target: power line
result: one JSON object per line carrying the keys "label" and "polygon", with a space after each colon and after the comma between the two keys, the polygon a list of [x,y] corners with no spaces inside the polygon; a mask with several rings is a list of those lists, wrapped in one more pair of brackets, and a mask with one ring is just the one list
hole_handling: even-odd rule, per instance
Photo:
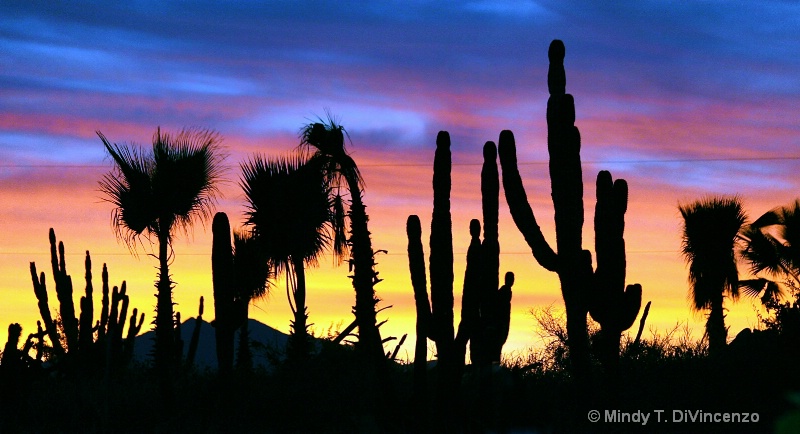
{"label": "power line", "polygon": [[[8,251],[4,252],[0,252],[0,255],[9,256],[40,256],[49,255],[49,252],[19,252]],[[634,250],[625,252],[628,254],[651,254],[674,253],[679,253],[678,249],[673,250]],[[134,256],[129,253],[114,252],[106,253],[90,253],[93,257],[110,256]],[[531,251],[522,251],[502,252],[501,250],[500,255],[531,255]],[[210,256],[210,253],[181,253],[180,256]],[[78,256],[85,257],[85,251],[83,252],[73,252],[75,253],[66,252],[64,256]],[[386,256],[406,256],[408,253],[390,253],[380,254]],[[466,251],[462,252],[454,252],[454,255],[467,255]]]}
{"label": "power line", "polygon": [[[771,157],[730,157],[708,158],[664,159],[620,160],[585,160],[581,162],[584,164],[663,164],[709,162],[763,161],[796,161],[800,160],[800,156],[775,156]],[[108,165],[84,164],[0,164],[0,168],[102,168],[107,169],[114,166]],[[359,167],[427,167],[432,165],[432,163],[377,163],[359,165]],[[536,161],[520,161],[517,165],[541,165],[548,164],[550,161],[542,160]],[[454,161],[453,166],[481,166],[483,163],[455,163]],[[222,166],[229,169],[239,168],[238,166],[228,165]]]}

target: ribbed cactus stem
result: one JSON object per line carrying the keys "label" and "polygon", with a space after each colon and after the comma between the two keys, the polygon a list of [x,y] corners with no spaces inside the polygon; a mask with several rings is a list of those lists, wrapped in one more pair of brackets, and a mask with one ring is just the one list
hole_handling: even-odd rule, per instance
{"label": "ribbed cactus stem", "polygon": [[35,263],[31,261],[30,269],[34,291],[36,297],[38,301],[38,306],[41,317],[44,323],[46,332],[54,351],[58,355],[62,355],[65,351],[61,344],[55,323],[52,318],[49,305],[44,271],[38,276]]}
{"label": "ribbed cactus stem", "polygon": [[73,298],[73,287],[71,278],[67,273],[65,265],[65,250],[63,242],[59,242],[56,248],[56,236],[52,227],[49,232],[49,236],[51,255],[51,262],[55,284],[55,288],[59,302],[59,306],[62,324],[67,343],[67,347],[70,351],[78,348],[78,321],[75,315],[75,310]]}
{"label": "ribbed cactus stem", "polygon": [[481,227],[480,222],[474,218],[470,223],[469,231],[471,236],[471,241],[467,251],[467,255],[462,297],[461,318],[455,340],[456,352],[456,358],[463,362],[466,351],[467,341],[471,342],[471,349],[472,359],[476,361],[476,350],[480,345],[476,346],[475,336],[480,322],[481,292],[485,286],[482,278],[483,266],[480,235]]}
{"label": "ribbed cactus stem", "polygon": [[[139,333],[143,324],[145,315],[144,314],[138,315],[138,309],[134,308],[129,321],[128,331],[124,342],[123,351],[123,364],[127,365],[133,357],[136,337]],[[137,321],[137,314],[138,316],[138,324]]]}
{"label": "ribbed cactus stem", "polygon": [[427,361],[427,339],[430,333],[431,308],[428,296],[423,244],[421,237],[421,225],[419,217],[415,215],[410,215],[407,220],[406,229],[408,241],[408,248],[409,268],[414,295],[416,311],[416,337],[414,361],[414,391],[417,406],[424,409],[424,397],[426,393]]}
{"label": "ribbed cactus stem", "polygon": [[214,216],[212,227],[213,238],[212,245],[212,272],[215,318],[216,349],[219,373],[224,374],[233,370],[234,349],[234,338],[235,330],[233,322],[234,308],[234,267],[230,224],[226,213],[219,212]]}
{"label": "ribbed cactus stem", "polygon": [[91,268],[91,259],[89,251],[87,249],[85,261],[85,280],[86,284],[85,291],[85,296],[81,297],[80,306],[81,310],[80,317],[79,340],[79,345],[82,351],[88,350],[93,340],[93,322],[94,324],[92,275]]}
{"label": "ribbed cactus stem", "polygon": [[481,174],[481,187],[483,228],[484,238],[482,244],[482,259],[484,266],[482,271],[483,287],[488,289],[495,290],[499,287],[500,252],[499,241],[499,192],[500,188],[499,181],[499,174],[497,164],[497,150],[494,142],[489,141],[485,143],[483,150],[483,164]]}
{"label": "ribbed cactus stem", "polygon": [[[597,205],[595,216],[597,271],[593,271],[591,254],[582,248],[582,228],[584,221],[583,188],[580,152],[581,142],[580,133],[575,125],[575,106],[573,97],[566,93],[566,76],[564,67],[565,47],[561,41],[554,39],[549,49],[547,121],[549,164],[556,233],[556,250],[552,249],[543,236],[531,209],[519,175],[514,138],[510,131],[502,131],[499,142],[499,152],[507,201],[515,223],[529,245],[535,258],[544,268],[558,273],[567,314],[567,329],[573,369],[580,382],[587,380],[589,372],[588,337],[585,318],[590,310],[607,335],[616,335],[616,348],[607,348],[606,353],[619,355],[619,332],[633,324],[641,301],[641,288],[638,284],[624,288],[625,274],[624,214],[627,208],[627,185],[623,179],[613,183],[609,172],[599,172],[597,183]],[[606,339],[605,344],[613,346],[614,339]]]}
{"label": "ribbed cactus stem", "polygon": [[107,266],[104,262],[101,277],[102,275],[102,291],[101,312],[100,325],[98,333],[98,341],[104,340],[108,324],[110,303],[109,294],[109,278]]}
{"label": "ribbed cactus stem", "polygon": [[511,301],[512,299],[512,288],[514,284],[515,277],[513,272],[507,272],[504,277],[504,285],[499,288],[497,298],[497,320],[498,328],[496,345],[494,357],[496,362],[500,360],[502,349],[507,340],[510,328]]}
{"label": "ribbed cactus stem", "polygon": [[120,300],[119,295],[119,288],[115,285],[112,290],[111,296],[111,300],[109,316],[108,322],[107,333],[106,337],[111,342],[113,342],[118,327],[119,313],[119,304]]}
{"label": "ribbed cactus stem", "polygon": [[432,317],[432,334],[435,339],[439,356],[449,358],[454,335],[453,316],[453,252],[452,223],[450,210],[451,166],[450,137],[446,131],[440,131],[437,137],[433,169],[433,185],[434,199],[431,226],[430,243],[430,282]]}
{"label": "ribbed cactus stem", "polygon": [[618,334],[632,326],[641,306],[641,286],[637,284],[625,287],[626,263],[625,244],[623,236],[624,230],[624,215],[627,209],[628,195],[628,186],[624,179],[613,181],[610,173],[602,170],[597,177],[596,190],[597,200],[595,214],[595,246],[597,267],[595,273],[595,288],[593,292],[590,312],[593,318],[610,334]]}

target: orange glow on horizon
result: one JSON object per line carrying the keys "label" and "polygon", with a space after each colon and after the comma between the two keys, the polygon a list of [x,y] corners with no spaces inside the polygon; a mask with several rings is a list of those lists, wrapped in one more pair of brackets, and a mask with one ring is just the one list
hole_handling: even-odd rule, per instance
{"label": "orange glow on horizon", "polygon": [[[58,184],[49,183],[45,174],[35,176],[36,182],[5,184],[0,191],[0,216],[4,229],[0,234],[0,298],[5,305],[0,312],[0,323],[21,322],[25,334],[34,330],[38,314],[27,267],[32,260],[47,277],[51,310],[58,309],[49,266],[48,228],[52,226],[66,247],[68,272],[74,277],[76,306],[83,291],[83,259],[86,249],[92,252],[96,309],[99,309],[100,269],[107,262],[112,286],[126,279],[132,307],[145,313],[147,324],[152,320],[156,260],[147,254],[153,252],[148,245],[138,247],[138,256],[131,256],[128,247],[116,240],[110,225],[111,205],[101,201],[96,182],[105,171],[101,168],[59,170]],[[393,306],[379,314],[379,320],[389,320],[381,329],[383,337],[409,335],[400,358],[413,357],[415,311],[406,255],[405,221],[409,214],[419,214],[423,224],[423,244],[427,255],[431,208],[432,144],[409,159],[397,153],[372,151],[358,153],[367,187],[365,199],[375,249],[386,249],[390,253],[377,255],[377,269],[384,280],[375,287],[381,301],[378,307]],[[630,179],[631,202],[627,216],[628,281],[642,283],[644,291],[643,303],[653,301],[647,330],[669,331],[677,322],[685,322],[699,338],[704,330],[703,314],[690,312],[687,300],[686,268],[679,255],[680,224],[676,203],[694,192],[665,190],[663,186],[641,183],[653,189],[644,191],[636,179]],[[553,304],[563,306],[556,276],[537,265],[514,225],[501,196],[500,209],[501,274],[511,269],[517,275],[512,304],[511,333],[504,351],[517,354],[540,344],[530,309]],[[206,297],[206,320],[214,319],[210,261],[211,241],[210,224],[197,224],[189,236],[179,233],[174,244],[175,257],[170,269],[177,286],[173,295],[183,319],[195,316],[199,297]],[[351,322],[354,297],[346,266],[333,266],[332,259],[324,257],[319,267],[308,270],[308,307],[316,335],[324,335],[328,327],[343,329]],[[480,163],[454,166],[452,203],[455,262],[455,315],[458,322],[470,218],[480,218]],[[537,219],[550,243],[555,241],[546,167],[537,165],[521,168]],[[250,310],[251,317],[288,333],[290,314],[281,278],[266,299],[256,301]],[[726,302],[731,337],[744,327],[757,325],[752,303],[743,297],[737,304]],[[243,209],[237,183],[230,180],[223,188],[224,197],[217,209],[228,213],[233,227],[240,226]],[[586,167],[584,247],[593,247],[592,219],[594,200],[591,180],[593,176]],[[753,217],[791,198],[745,200]],[[388,165],[384,162],[406,162],[420,165]],[[393,349],[397,340],[386,344],[387,351]],[[639,319],[629,333],[635,334]]]}

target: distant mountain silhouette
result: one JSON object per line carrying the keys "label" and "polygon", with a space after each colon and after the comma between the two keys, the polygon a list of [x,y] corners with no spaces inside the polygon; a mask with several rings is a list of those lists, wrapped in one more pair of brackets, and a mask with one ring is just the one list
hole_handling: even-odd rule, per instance
{"label": "distant mountain silhouette", "polygon": [[[269,368],[273,365],[266,356],[268,351],[283,357],[288,335],[258,321],[250,318],[248,324],[253,355],[253,365]],[[217,369],[215,333],[213,326],[202,319],[202,324],[194,365],[201,369],[208,368]],[[154,345],[155,332],[151,330],[136,337],[136,341],[134,349],[134,360],[138,362],[151,363],[152,359],[151,353]],[[181,324],[181,335],[184,342],[183,354],[185,359],[196,322],[196,318],[189,318]],[[234,352],[238,349],[238,332],[237,330]]]}

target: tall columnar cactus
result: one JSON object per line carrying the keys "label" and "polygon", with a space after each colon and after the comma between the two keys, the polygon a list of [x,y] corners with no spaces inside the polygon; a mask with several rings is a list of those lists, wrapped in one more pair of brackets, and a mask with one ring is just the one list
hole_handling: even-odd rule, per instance
{"label": "tall columnar cactus", "polygon": [[79,327],[79,346],[82,348],[88,348],[93,341],[93,325],[94,321],[93,317],[94,313],[93,309],[93,291],[91,265],[91,259],[89,251],[87,249],[85,261],[85,295],[80,298],[80,306],[81,309]]}
{"label": "tall columnar cactus", "polygon": [[419,217],[415,215],[410,215],[407,220],[408,253],[410,274],[414,294],[417,317],[416,322],[416,335],[414,367],[414,392],[418,410],[427,408],[424,401],[427,384],[427,340],[430,335],[431,311],[431,306],[428,295],[423,246],[421,239],[421,225]]}
{"label": "tall columnar cactus", "polygon": [[101,273],[102,285],[102,292],[101,309],[100,326],[98,332],[98,341],[104,341],[109,317],[109,305],[110,301],[109,296],[109,277],[106,263],[103,264],[102,275]]}
{"label": "tall columnar cactus", "polygon": [[531,248],[534,257],[543,267],[558,274],[567,313],[567,326],[570,354],[575,375],[581,380],[585,380],[589,372],[589,356],[586,320],[588,311],[600,323],[605,336],[606,354],[619,353],[619,334],[631,326],[639,310],[641,299],[641,285],[625,286],[624,214],[627,206],[627,186],[622,179],[612,184],[610,172],[601,172],[598,176],[598,199],[595,223],[597,262],[597,271],[593,271],[591,254],[582,248],[582,228],[584,220],[583,190],[580,154],[580,134],[575,124],[574,98],[566,92],[566,78],[563,62],[565,50],[562,41],[556,40],[551,43],[549,50],[550,65],[548,73],[548,86],[550,93],[547,109],[549,163],[556,232],[556,251],[552,249],[544,237],[528,202],[518,170],[514,137],[510,131],[503,131],[500,136],[499,149],[503,181],[506,197],[514,222]]}
{"label": "tall columnar cactus", "polygon": [[233,368],[235,323],[234,318],[234,299],[235,295],[234,268],[230,223],[226,214],[219,211],[214,217],[212,225],[213,240],[212,245],[212,272],[215,315],[214,325],[216,340],[216,349],[218,364],[218,369],[221,374],[225,374],[231,372]]}
{"label": "tall columnar cactus", "polygon": [[53,229],[51,228],[49,234],[51,258],[51,262],[56,291],[60,306],[60,312],[62,324],[67,343],[67,347],[71,350],[78,348],[78,322],[75,316],[75,309],[73,299],[73,286],[71,277],[67,274],[64,255],[64,247],[63,242],[58,242],[58,255],[56,252],[56,237]]}
{"label": "tall columnar cactus", "polygon": [[36,266],[34,262],[30,262],[30,269],[33,285],[35,295],[38,301],[39,312],[45,325],[45,329],[48,337],[51,343],[54,354],[58,355],[62,355],[66,352],[61,344],[55,323],[50,312],[45,276],[44,272],[37,274]]}
{"label": "tall columnar cactus", "polygon": [[[431,225],[430,246],[430,303],[428,302],[427,281],[419,218],[414,215],[408,217],[407,226],[409,265],[417,312],[417,340],[415,358],[415,390],[418,401],[423,398],[426,350],[425,339],[429,338],[436,343],[439,371],[438,384],[441,421],[447,421],[454,408],[455,396],[464,362],[467,342],[471,345],[471,356],[473,363],[484,364],[499,359],[500,352],[508,329],[508,314],[504,314],[498,290],[499,250],[497,225],[499,186],[495,144],[489,141],[484,148],[484,167],[482,171],[482,187],[485,240],[480,240],[481,223],[477,220],[471,220],[469,230],[472,238],[467,253],[460,324],[455,338],[453,323],[453,243],[450,207],[451,169],[450,138],[447,132],[441,131],[437,137],[433,178],[434,202]],[[510,309],[510,287],[509,294],[507,308]]]}
{"label": "tall columnar cactus", "polygon": [[447,366],[451,361],[454,335],[453,314],[454,298],[453,294],[454,264],[452,225],[450,206],[451,178],[451,163],[450,138],[448,132],[439,132],[436,141],[436,147],[433,166],[433,208],[431,224],[429,268],[430,272],[431,324],[430,331],[437,348],[439,362]]}

